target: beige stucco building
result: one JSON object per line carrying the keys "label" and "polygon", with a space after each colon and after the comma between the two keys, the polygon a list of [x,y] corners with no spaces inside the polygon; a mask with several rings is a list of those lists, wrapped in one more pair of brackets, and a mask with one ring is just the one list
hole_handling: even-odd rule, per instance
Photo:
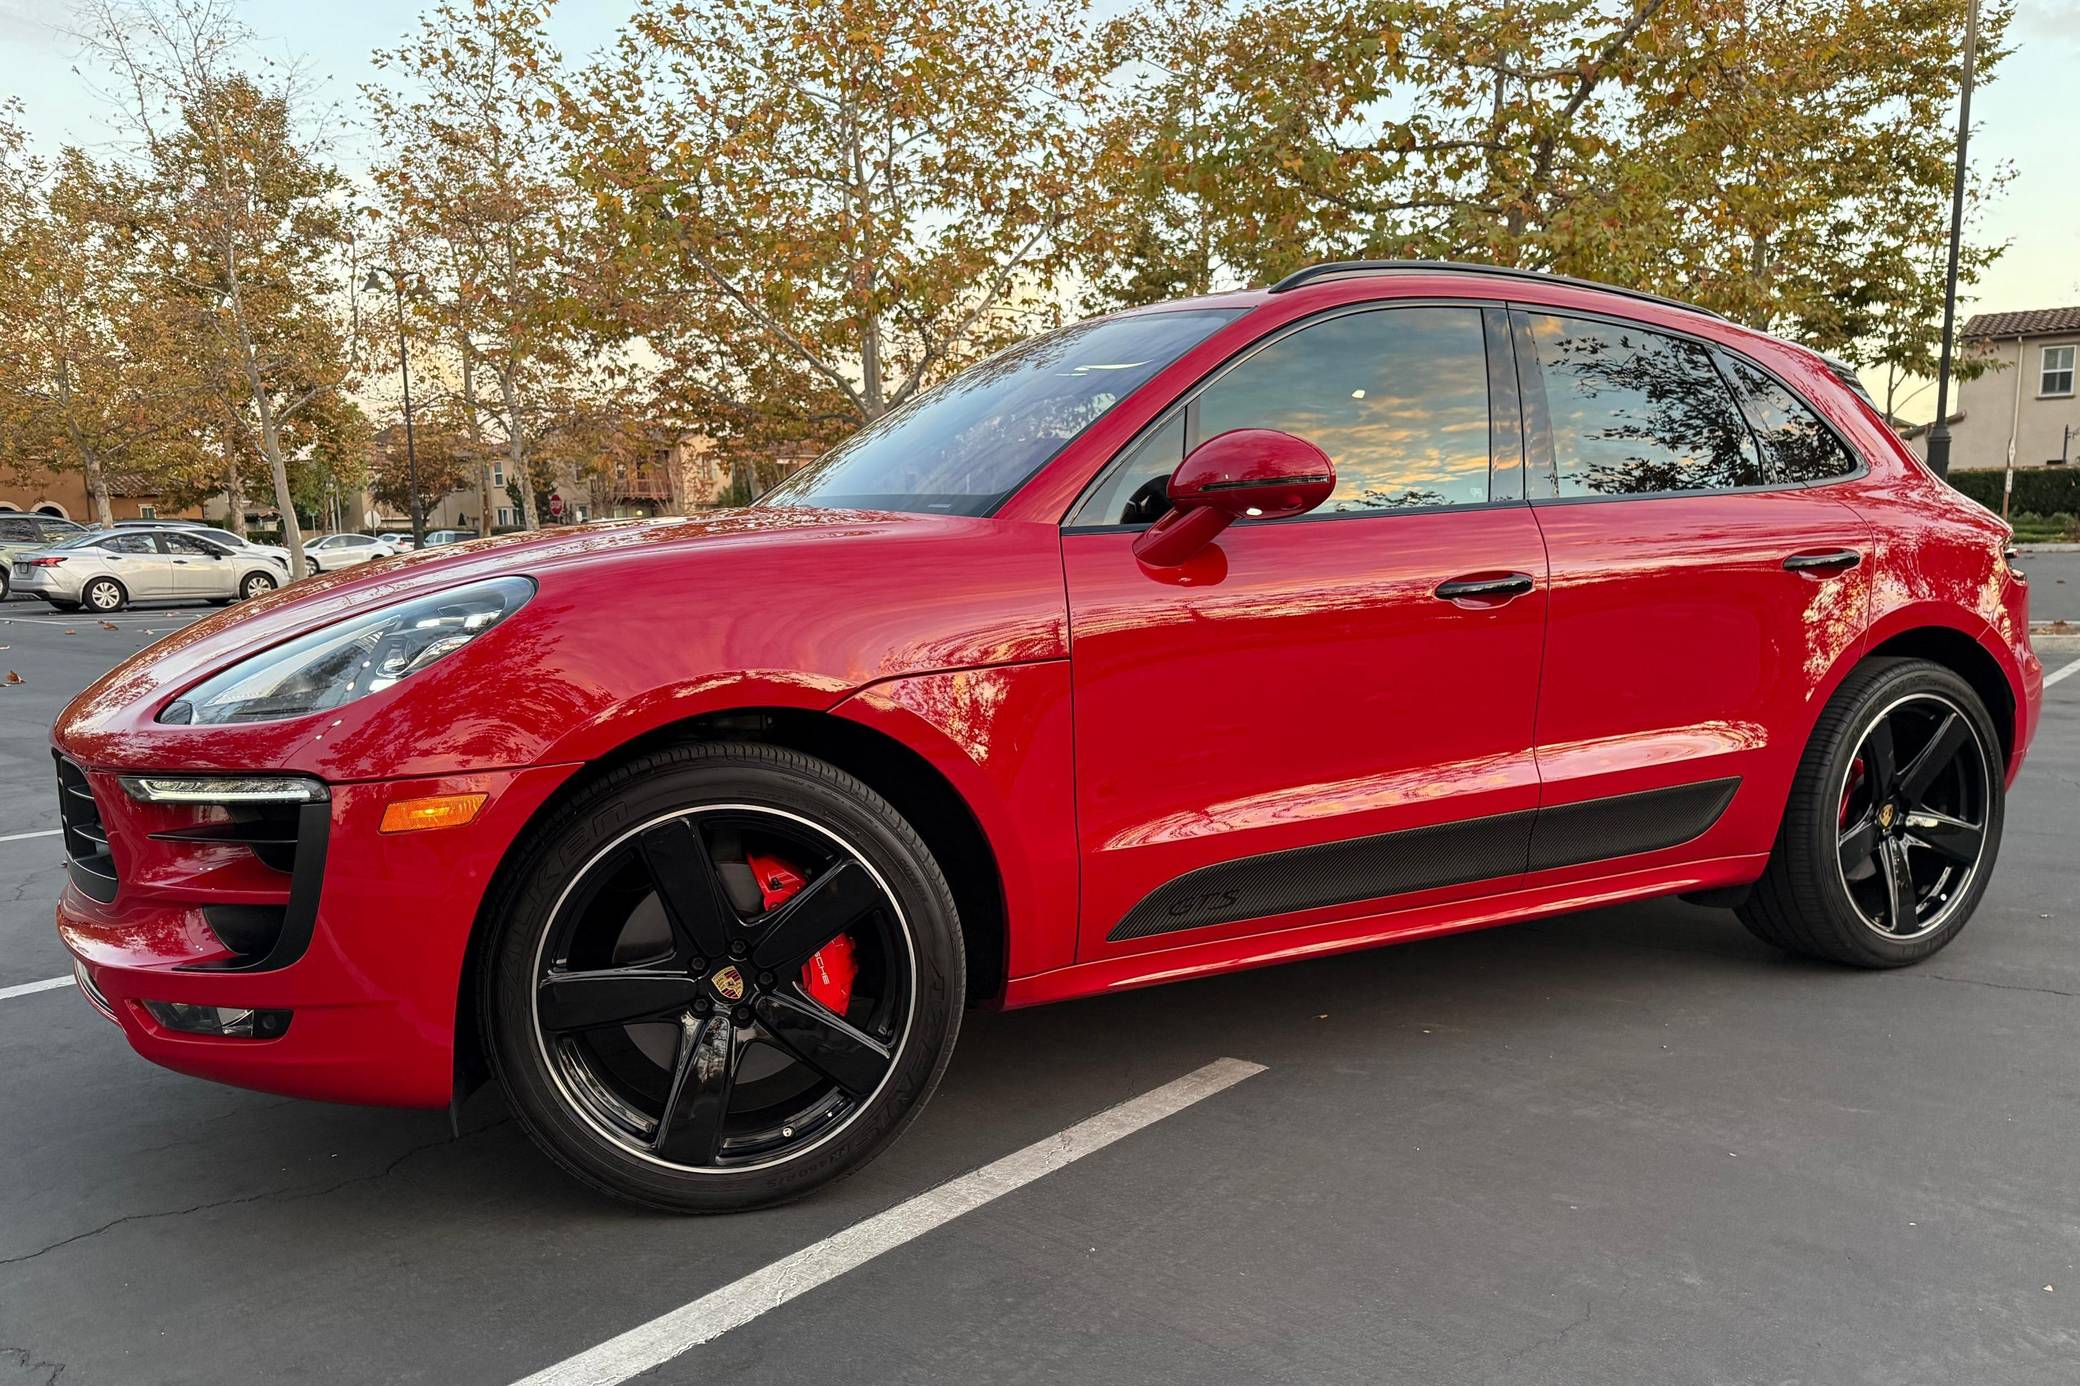
{"label": "beige stucco building", "polygon": [[[2080,374],[2080,306],[1975,315],[1963,325],[1960,351],[1990,362],[1991,368],[1973,378],[1959,382],[1951,415],[1951,470],[2006,468],[2012,440],[2014,465],[2019,469],[2058,463],[2080,465],[2080,400],[2074,389]],[[1917,454],[1926,456],[1926,429],[1912,430],[1907,439]]]}

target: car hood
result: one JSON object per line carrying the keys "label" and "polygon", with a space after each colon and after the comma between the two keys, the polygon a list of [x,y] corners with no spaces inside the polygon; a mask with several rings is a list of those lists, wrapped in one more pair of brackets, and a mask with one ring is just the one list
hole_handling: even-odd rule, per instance
{"label": "car hood", "polygon": [[[710,690],[738,677],[824,707],[866,684],[910,672],[1062,657],[1067,637],[1058,534],[1053,525],[874,511],[755,508],[676,518],[619,521],[467,541],[311,576],[182,629],[111,670],[62,713],[53,736],[76,760],[110,767],[151,763],[200,769],[295,765],[332,779],[439,771],[461,756],[423,749],[432,708],[454,725],[446,744],[484,747],[472,768],[533,763],[571,750],[559,743],[632,701],[667,707],[693,687]],[[419,675],[325,715],[327,755],[311,750],[313,718],[207,727],[157,724],[156,711],[187,688],[239,660],[347,615],[473,581],[513,573],[535,579],[538,594],[519,615]],[[387,731],[353,732],[404,702],[425,706]],[[554,707],[537,735],[515,729],[526,712]],[[350,762],[336,748],[360,747]]]}

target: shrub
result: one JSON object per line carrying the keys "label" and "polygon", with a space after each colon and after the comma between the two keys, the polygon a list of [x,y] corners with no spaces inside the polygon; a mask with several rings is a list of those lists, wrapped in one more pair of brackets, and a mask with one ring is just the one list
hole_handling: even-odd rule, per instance
{"label": "shrub", "polygon": [[[2039,516],[2080,513],[2080,467],[2034,467],[2017,469],[2014,474],[2014,487],[2009,506],[2012,515],[2029,514]],[[1998,514],[2001,510],[2003,471],[1999,469],[1952,470],[1948,478],[1952,486]]]}

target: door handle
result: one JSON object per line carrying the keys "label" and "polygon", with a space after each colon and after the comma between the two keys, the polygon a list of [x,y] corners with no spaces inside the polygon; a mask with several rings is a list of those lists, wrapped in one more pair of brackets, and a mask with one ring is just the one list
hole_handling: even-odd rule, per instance
{"label": "door handle", "polygon": [[1464,577],[1446,581],[1437,587],[1434,594],[1439,599],[1457,602],[1475,601],[1488,605],[1497,605],[1532,591],[1535,584],[1531,575],[1520,573],[1499,574]]}
{"label": "door handle", "polygon": [[1853,549],[1838,549],[1827,551],[1805,552],[1794,554],[1784,559],[1783,566],[1788,572],[1815,572],[1828,575],[1849,571],[1861,563],[1861,553]]}

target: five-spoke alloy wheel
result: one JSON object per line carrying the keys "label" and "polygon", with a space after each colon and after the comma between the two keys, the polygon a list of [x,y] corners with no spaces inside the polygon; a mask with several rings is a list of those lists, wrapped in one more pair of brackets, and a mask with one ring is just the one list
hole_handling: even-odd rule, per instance
{"label": "five-spoke alloy wheel", "polygon": [[2004,803],[2000,740],[1981,700],[1971,686],[1948,669],[1919,660],[1877,659],[1851,674],[1823,712],[1800,767],[1768,869],[1740,913],[1755,934],[1791,951],[1862,966],[1889,967],[1917,961],[1945,945],[1965,923],[1982,894],[1998,848]]}
{"label": "five-spoke alloy wheel", "polygon": [[552,1156],[609,1192],[654,1206],[701,1211],[757,1206],[795,1196],[852,1170],[899,1133],[936,1082],[951,1048],[964,986],[958,921],[938,867],[907,824],[865,786],[820,761],[772,746],[704,744],[671,748],[622,767],[579,794],[522,855],[486,979],[487,1046],[524,1122]]}

